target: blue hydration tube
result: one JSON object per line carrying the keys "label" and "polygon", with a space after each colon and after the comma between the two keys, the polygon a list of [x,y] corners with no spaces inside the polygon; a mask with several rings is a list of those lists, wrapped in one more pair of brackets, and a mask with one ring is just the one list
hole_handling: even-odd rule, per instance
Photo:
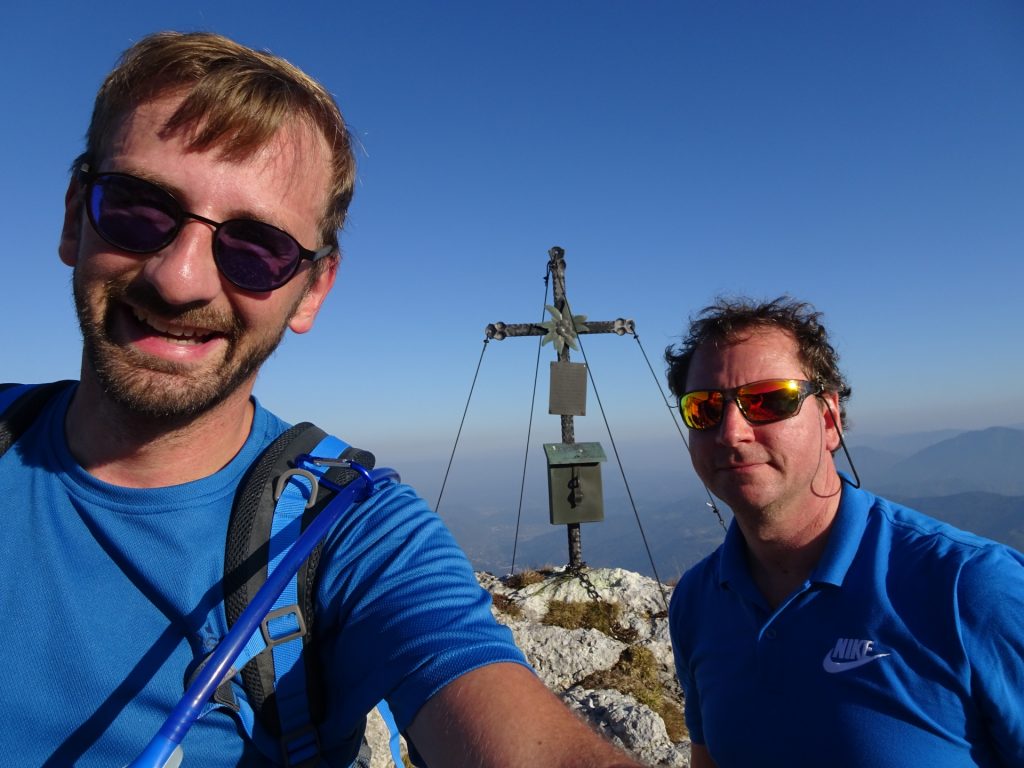
{"label": "blue hydration tube", "polygon": [[[330,461],[331,465],[343,463],[361,475],[344,487],[337,488],[337,494],[301,534],[216,648],[164,723],[145,749],[127,768],[176,768],[182,761],[181,741],[198,717],[201,710],[231,670],[233,664],[302,563],[331,528],[350,507],[366,500],[381,485],[400,480],[396,471],[387,467],[369,471],[357,463]],[[334,486],[321,478],[322,484]]]}

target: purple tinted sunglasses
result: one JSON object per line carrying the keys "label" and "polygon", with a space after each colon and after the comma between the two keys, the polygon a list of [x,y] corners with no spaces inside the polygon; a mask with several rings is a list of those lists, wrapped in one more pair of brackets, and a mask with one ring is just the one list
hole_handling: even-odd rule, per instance
{"label": "purple tinted sunglasses", "polygon": [[127,174],[112,172],[94,173],[83,163],[78,172],[86,191],[85,206],[89,220],[97,234],[110,245],[127,252],[141,254],[155,253],[169,245],[178,235],[188,218],[200,221],[215,228],[212,243],[214,260],[221,274],[237,287],[254,292],[268,292],[283,286],[293,277],[302,259],[316,261],[330,254],[335,246],[327,245],[313,251],[304,248],[287,232],[264,222],[248,219],[234,219],[218,222],[185,210],[172,194],[152,182]]}

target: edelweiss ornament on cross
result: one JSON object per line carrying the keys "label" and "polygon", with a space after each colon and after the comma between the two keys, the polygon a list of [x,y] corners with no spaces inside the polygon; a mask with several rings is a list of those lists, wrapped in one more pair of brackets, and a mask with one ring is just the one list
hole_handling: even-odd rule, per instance
{"label": "edelweiss ornament on cross", "polygon": [[539,325],[548,331],[541,340],[541,344],[552,343],[558,355],[561,355],[566,345],[575,350],[579,349],[575,339],[579,332],[589,333],[589,328],[585,325],[586,315],[564,316],[560,310],[550,305],[546,305],[547,311],[551,314],[553,319]]}
{"label": "edelweiss ornament on cross", "polygon": [[[561,415],[562,444],[545,444],[549,465],[549,500],[552,524],[567,524],[569,546],[569,568],[578,568],[583,565],[581,551],[580,522],[595,522],[603,519],[599,464],[605,457],[598,443],[575,444],[573,415],[585,415],[586,385],[585,365],[569,363],[569,348],[579,350],[577,334],[610,333],[621,335],[634,333],[634,321],[625,319],[588,322],[586,315],[572,315],[565,294],[565,267],[564,250],[556,246],[549,250],[548,272],[553,276],[554,305],[545,305],[552,318],[542,323],[508,324],[501,322],[489,324],[484,331],[487,339],[500,340],[515,336],[542,336],[541,345],[551,342],[556,351],[558,361],[552,365],[552,383],[549,413]],[[557,462],[565,469],[556,469]]]}

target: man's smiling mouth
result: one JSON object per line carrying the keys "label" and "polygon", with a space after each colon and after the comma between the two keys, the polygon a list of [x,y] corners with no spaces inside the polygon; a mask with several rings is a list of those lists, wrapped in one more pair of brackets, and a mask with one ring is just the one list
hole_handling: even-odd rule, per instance
{"label": "man's smiling mouth", "polygon": [[185,345],[196,345],[204,343],[219,334],[208,329],[182,324],[164,321],[132,306],[131,313],[138,322],[170,342]]}

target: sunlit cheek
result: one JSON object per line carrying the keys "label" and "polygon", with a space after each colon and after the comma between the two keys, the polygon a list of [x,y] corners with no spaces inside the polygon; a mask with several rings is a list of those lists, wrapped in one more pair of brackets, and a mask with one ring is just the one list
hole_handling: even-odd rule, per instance
{"label": "sunlit cheek", "polygon": [[149,258],[147,255],[132,254],[114,250],[103,241],[84,239],[79,250],[79,257],[75,265],[75,278],[81,284],[100,285],[116,281],[122,282],[143,268]]}

